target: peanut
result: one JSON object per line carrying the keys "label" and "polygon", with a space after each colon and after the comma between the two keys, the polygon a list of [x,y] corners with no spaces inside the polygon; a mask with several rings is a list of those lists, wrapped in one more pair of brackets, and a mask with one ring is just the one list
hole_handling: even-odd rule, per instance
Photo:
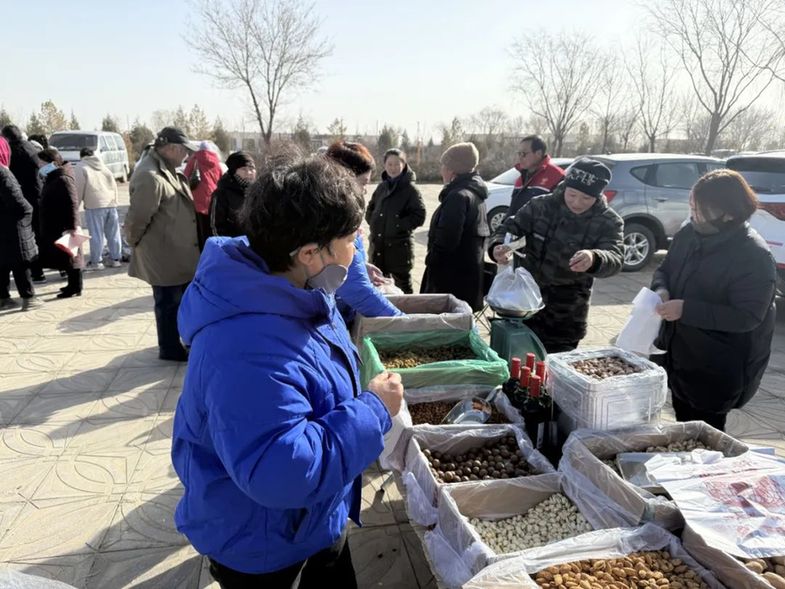
{"label": "peanut", "polygon": [[785,578],[775,573],[767,572],[762,575],[764,579],[770,583],[775,589],[785,589]]}

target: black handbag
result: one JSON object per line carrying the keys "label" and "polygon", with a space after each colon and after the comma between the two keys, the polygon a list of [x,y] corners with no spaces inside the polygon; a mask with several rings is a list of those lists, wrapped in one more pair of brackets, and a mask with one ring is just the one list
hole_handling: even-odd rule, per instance
{"label": "black handbag", "polygon": [[195,160],[193,169],[190,175],[188,180],[189,182],[189,186],[192,191],[197,188],[201,181],[201,175],[198,164],[198,161]]}

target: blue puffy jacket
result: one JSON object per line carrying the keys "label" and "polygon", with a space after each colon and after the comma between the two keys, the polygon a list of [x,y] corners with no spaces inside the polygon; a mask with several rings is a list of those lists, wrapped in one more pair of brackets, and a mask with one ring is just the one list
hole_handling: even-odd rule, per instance
{"label": "blue puffy jacket", "polygon": [[198,551],[235,570],[250,573],[272,572],[301,561],[336,542],[350,517],[359,524],[362,473],[383,450],[383,436],[391,427],[390,415],[378,397],[360,388],[357,353],[332,298],[320,290],[301,289],[269,273],[263,260],[248,247],[246,238],[209,238],[194,278],[181,301],[178,319],[181,336],[191,347],[187,373],[175,415],[171,460],[185,490],[175,512],[176,525]]}
{"label": "blue puffy jacket", "polygon": [[353,320],[357,311],[367,317],[382,317],[400,315],[404,314],[396,307],[382,294],[374,287],[368,275],[366,267],[367,258],[362,239],[359,234],[355,240],[355,254],[349,269],[345,283],[337,290],[336,295],[339,310],[347,324]]}

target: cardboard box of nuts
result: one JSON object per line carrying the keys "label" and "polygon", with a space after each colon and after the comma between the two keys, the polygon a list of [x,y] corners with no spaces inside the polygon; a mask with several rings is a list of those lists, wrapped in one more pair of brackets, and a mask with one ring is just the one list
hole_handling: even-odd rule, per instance
{"label": "cardboard box of nuts", "polygon": [[352,327],[352,339],[357,344],[367,335],[375,333],[394,333],[448,330],[468,331],[474,328],[474,320],[471,308],[467,303],[450,294],[414,294],[410,295],[393,295],[386,298],[406,315],[389,317],[367,317],[358,314]]}
{"label": "cardboard box of nuts", "polygon": [[[474,575],[493,562],[525,554],[526,550],[576,536],[603,527],[601,523],[593,522],[581,512],[562,486],[562,475],[555,474],[501,481],[484,481],[470,485],[445,485],[440,490],[437,532],[441,534],[457,555],[463,555],[464,563]],[[449,566],[453,571],[460,567]]]}
{"label": "cardboard box of nuts", "polygon": [[555,473],[555,469],[541,453],[534,449],[520,426],[510,425],[478,426],[456,426],[448,429],[436,426],[424,426],[413,434],[407,447],[402,478],[406,493],[406,506],[410,519],[421,525],[432,526],[437,520],[438,488],[445,484],[463,484],[486,477],[490,478],[513,479],[520,476]]}
{"label": "cardboard box of nuts", "polygon": [[664,369],[644,358],[615,347],[605,347],[552,354],[546,360],[549,374],[548,389],[562,411],[567,430],[582,428],[598,430],[613,430],[657,421],[667,393],[667,377]]}
{"label": "cardboard box of nuts", "polygon": [[697,562],[672,534],[653,524],[647,524],[639,528],[616,528],[592,532],[553,544],[529,550],[524,555],[492,563],[464,585],[464,589],[548,589],[562,587],[605,589],[612,587],[627,587],[662,586],[674,589],[725,589],[711,572]]}
{"label": "cardboard box of nuts", "polygon": [[[759,589],[780,589],[785,588],[785,574],[780,574],[776,572],[785,573],[785,565],[781,564],[779,569],[772,559],[763,559],[770,569],[771,573],[782,578],[781,585],[775,585],[765,578],[762,571],[758,572],[751,570],[759,567],[748,568],[742,561],[730,555],[707,544],[705,540],[687,524],[682,535],[682,541],[686,549],[705,567],[712,571],[717,578],[727,586],[732,588]],[[780,561],[785,561],[785,556],[775,558]],[[769,577],[769,579],[776,583],[776,579]]]}
{"label": "cardboard box of nuts", "polygon": [[386,370],[390,370],[400,374],[405,388],[441,387],[447,385],[474,385],[481,390],[500,385],[509,377],[507,363],[474,331],[443,330],[426,332],[378,333],[363,338],[360,350],[362,360],[361,379],[364,387],[376,375]]}
{"label": "cardboard box of nuts", "polygon": [[728,457],[738,456],[748,451],[748,446],[703,422],[686,422],[655,426],[643,426],[632,429],[613,432],[599,432],[588,430],[578,430],[572,433],[563,447],[563,454],[558,470],[565,475],[565,486],[579,494],[578,501],[585,497],[607,497],[612,508],[595,509],[595,499],[588,499],[580,507],[585,510],[597,510],[597,516],[608,526],[636,525],[647,522],[654,522],[667,529],[676,530],[684,527],[684,520],[674,502],[663,496],[656,496],[624,480],[614,468],[616,454],[627,452],[652,452],[682,451],[701,446],[707,449],[721,452]]}
{"label": "cardboard box of nuts", "polygon": [[[466,425],[447,425],[441,424],[441,420],[458,401],[476,396],[486,398],[491,391],[490,387],[479,393],[472,389],[466,390],[458,386],[453,385],[444,387],[427,389],[409,389],[404,391],[406,409],[402,408],[402,413],[406,410],[406,415],[410,418],[413,425],[405,429],[399,438],[395,449],[389,456],[387,462],[390,467],[399,471],[403,469],[405,455],[409,440],[414,432],[426,427],[433,425],[448,429],[453,428],[459,431]],[[499,392],[493,400],[494,414],[491,421],[485,425],[495,425],[507,423],[522,425],[523,421],[519,411],[513,407],[504,393]]]}

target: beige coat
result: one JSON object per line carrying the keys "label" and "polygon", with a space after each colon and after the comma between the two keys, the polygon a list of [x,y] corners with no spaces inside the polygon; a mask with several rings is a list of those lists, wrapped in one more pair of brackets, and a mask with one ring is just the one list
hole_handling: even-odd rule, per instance
{"label": "beige coat", "polygon": [[130,205],[124,224],[125,235],[133,250],[128,274],[155,286],[172,286],[185,284],[192,281],[200,254],[198,242],[195,209],[187,181],[182,174],[170,171],[162,158],[152,149],[136,168],[129,183]]}
{"label": "beige coat", "polygon": [[84,204],[85,209],[111,208],[117,206],[117,186],[112,173],[98,156],[83,157],[79,165],[75,166],[74,173],[79,201]]}

